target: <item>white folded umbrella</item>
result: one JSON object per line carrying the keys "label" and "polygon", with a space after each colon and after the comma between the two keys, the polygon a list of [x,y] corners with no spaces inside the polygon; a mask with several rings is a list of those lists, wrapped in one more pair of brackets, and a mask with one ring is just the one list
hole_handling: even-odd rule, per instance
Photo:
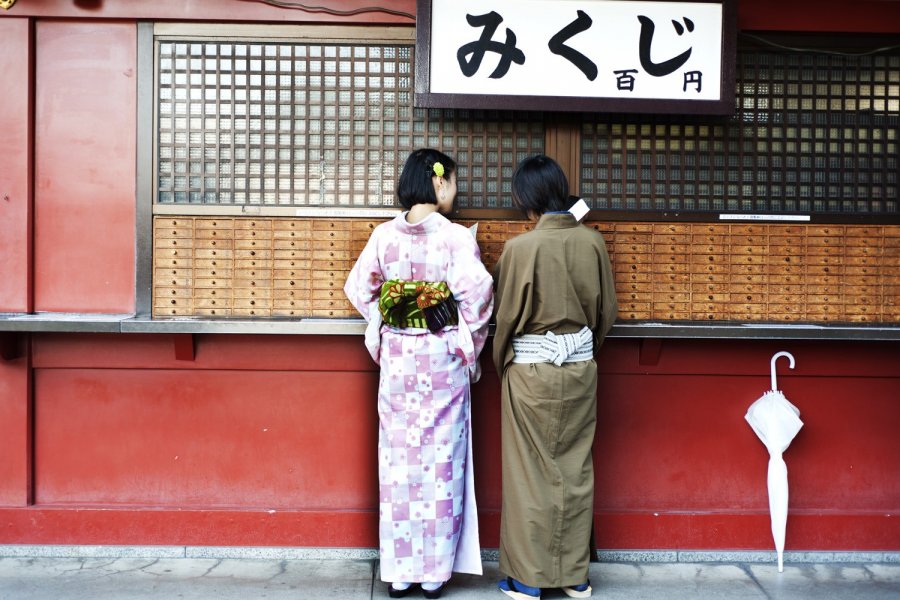
{"label": "white folded umbrella", "polygon": [[787,469],[782,455],[803,425],[799,417],[799,410],[777,389],[776,376],[776,360],[783,355],[789,358],[791,370],[795,365],[794,357],[789,352],[778,352],[771,358],[771,390],[767,391],[748,408],[745,418],[769,452],[768,476],[767,480],[772,533],[776,549],[779,572],[783,572],[783,556],[788,506],[788,490]]}

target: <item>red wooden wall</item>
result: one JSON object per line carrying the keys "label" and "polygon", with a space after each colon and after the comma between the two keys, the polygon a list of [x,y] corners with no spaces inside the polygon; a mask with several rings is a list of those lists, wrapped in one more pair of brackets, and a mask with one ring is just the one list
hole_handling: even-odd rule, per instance
{"label": "red wooden wall", "polygon": [[[377,373],[357,336],[270,336],[198,335],[195,361],[176,360],[171,335],[34,333],[15,336],[0,333],[0,342],[18,350],[0,364],[0,543],[376,546],[375,393]],[[815,550],[900,550],[900,344],[844,341],[801,342],[664,340],[658,362],[635,340],[611,340],[603,351],[598,433],[596,442],[598,547],[606,548],[770,549],[765,481],[767,453],[743,419],[747,406],[769,387],[769,359],[776,350],[790,350],[798,360],[796,371],[782,370],[779,382],[807,423],[786,454],[791,488],[787,548]],[[129,313],[134,310],[136,109],[136,18],[232,20],[337,20],[324,15],[279,10],[256,3],[207,0],[100,4],[91,12],[64,0],[21,2],[0,17],[0,74],[5,90],[0,133],[0,312]],[[741,1],[739,27],[750,30],[900,32],[900,2]],[[477,486],[485,547],[496,547],[500,498],[498,383],[488,364],[487,374],[475,389],[474,418]],[[401,17],[367,14],[348,21],[409,22]],[[330,5],[350,9],[367,4],[347,1]],[[412,13],[415,3],[410,0],[394,4]]]}
{"label": "red wooden wall", "polygon": [[[0,478],[0,541],[26,543],[374,546],[376,541],[376,415],[373,407],[378,374],[357,336],[197,336],[196,361],[175,360],[171,335],[43,334],[34,336],[34,505],[23,509],[22,476]],[[642,365],[640,341],[612,339],[602,351],[598,434],[596,444],[598,544],[605,548],[769,548],[766,484],[767,452],[743,418],[746,408],[769,387],[769,357],[784,348],[797,358],[797,369],[781,371],[778,385],[799,408],[805,425],[785,455],[791,487],[788,547],[795,549],[900,550],[896,513],[900,496],[900,375],[900,347],[894,343],[665,341],[657,363]],[[474,418],[477,487],[485,546],[496,547],[500,494],[498,382],[489,364],[483,381],[475,387]]]}

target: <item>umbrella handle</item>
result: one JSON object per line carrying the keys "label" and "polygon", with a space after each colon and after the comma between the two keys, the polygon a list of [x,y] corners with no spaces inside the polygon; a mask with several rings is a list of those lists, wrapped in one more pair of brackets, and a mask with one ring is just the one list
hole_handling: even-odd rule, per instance
{"label": "umbrella handle", "polygon": [[778,358],[784,356],[790,359],[789,368],[794,369],[795,365],[795,360],[792,354],[785,351],[781,351],[774,354],[770,362],[771,370],[771,391],[777,391],[776,374],[776,363]]}

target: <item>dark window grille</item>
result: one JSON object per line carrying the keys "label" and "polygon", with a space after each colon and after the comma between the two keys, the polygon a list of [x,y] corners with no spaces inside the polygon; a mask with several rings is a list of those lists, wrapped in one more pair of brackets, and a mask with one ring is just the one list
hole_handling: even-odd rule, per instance
{"label": "dark window grille", "polygon": [[736,114],[730,119],[644,115],[583,114],[580,192],[595,209],[653,214],[663,212],[673,216],[696,213],[784,213],[897,217],[900,134],[900,55],[844,56],[753,51],[738,52]]}
{"label": "dark window grille", "polygon": [[515,164],[524,157],[544,150],[544,126],[542,113],[413,109],[413,47],[408,45],[359,45],[185,40],[157,42],[157,161],[156,204],[180,206],[205,205],[279,207],[394,207],[396,180],[410,150],[428,145],[450,153],[459,164],[458,208],[499,208],[511,206],[509,184]]}

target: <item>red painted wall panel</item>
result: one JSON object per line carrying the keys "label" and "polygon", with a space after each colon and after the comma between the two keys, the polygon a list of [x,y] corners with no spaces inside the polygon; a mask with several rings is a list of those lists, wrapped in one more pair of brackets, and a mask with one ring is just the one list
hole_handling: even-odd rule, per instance
{"label": "red painted wall panel", "polygon": [[10,360],[0,359],[0,506],[25,506],[31,502],[32,480],[32,453],[31,370],[30,359],[27,354],[27,341],[19,339],[15,342],[25,346],[24,356]]}
{"label": "red painted wall panel", "polygon": [[[45,335],[36,336],[36,508],[49,529],[29,530],[17,514],[10,517],[22,539],[75,543],[162,543],[271,544],[372,545],[375,528],[376,372],[358,336],[198,336],[196,361],[175,361],[171,336]],[[900,549],[900,525],[886,516],[900,510],[900,382],[897,344],[842,342],[665,341],[657,364],[639,365],[640,341],[612,340],[603,348],[596,446],[598,545],[608,548],[768,548],[767,453],[743,418],[748,406],[769,387],[769,360],[774,350],[786,346],[797,358],[797,369],[779,371],[779,386],[798,407],[806,424],[785,455],[792,489],[788,538],[794,549]],[[485,547],[496,547],[500,498],[499,385],[488,363],[484,377],[474,390],[473,406],[476,483]],[[207,507],[195,519],[234,523],[230,530],[212,532],[200,543],[168,509]],[[122,517],[82,511],[98,504],[134,512],[142,525],[122,533],[114,525]],[[276,510],[288,533],[260,527],[259,511]],[[68,517],[53,512],[67,506],[79,509]],[[324,521],[333,529],[315,536]],[[157,522],[143,511],[159,511]]]}
{"label": "red painted wall panel", "polygon": [[90,370],[52,369],[36,371],[36,500],[37,504],[195,506],[323,510],[370,510],[377,502],[376,445],[377,424],[373,408],[377,377],[372,373],[347,373],[338,378],[327,372],[238,371]]}
{"label": "red painted wall panel", "polygon": [[[595,459],[597,474],[597,510],[695,511],[768,511],[766,480],[768,452],[744,419],[747,408],[769,387],[766,381],[745,376],[620,374],[603,378]],[[801,510],[879,511],[900,508],[900,442],[895,432],[900,431],[900,379],[821,377],[790,378],[779,386],[799,410],[804,426],[784,455],[789,474],[791,509]]]}
{"label": "red painted wall panel", "polygon": [[3,83],[3,108],[0,112],[0,148],[4,149],[0,168],[0,312],[30,312],[32,303],[30,274],[31,258],[32,173],[32,88],[31,84],[32,62],[32,28],[27,18],[0,19],[0,79]]}
{"label": "red painted wall panel", "polygon": [[39,22],[36,27],[37,43],[35,137],[35,311],[122,313],[134,311],[136,100],[135,66],[136,56],[136,29],[133,23]]}

